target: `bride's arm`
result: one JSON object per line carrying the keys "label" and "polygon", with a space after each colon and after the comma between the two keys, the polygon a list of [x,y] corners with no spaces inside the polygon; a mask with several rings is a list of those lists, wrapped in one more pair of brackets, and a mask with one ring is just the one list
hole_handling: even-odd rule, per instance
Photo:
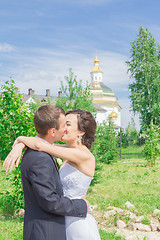
{"label": "bride's arm", "polygon": [[16,161],[16,166],[17,168],[20,161],[22,154],[22,152],[25,147],[26,146],[22,143],[17,143],[17,144],[13,146],[12,150],[10,152],[7,156],[3,164],[3,167],[4,165],[6,171],[8,172],[10,170],[11,172],[12,168],[13,170],[14,164]]}
{"label": "bride's arm", "polygon": [[23,143],[30,148],[36,150],[46,152],[50,154],[60,158],[69,160],[69,161],[77,163],[77,164],[84,160],[87,160],[89,157],[88,153],[79,149],[75,148],[69,148],[65,147],[64,146],[63,151],[61,146],[58,146],[54,144],[50,144],[46,143],[42,140],[36,137],[27,137],[21,136],[17,138],[17,142],[21,142]]}

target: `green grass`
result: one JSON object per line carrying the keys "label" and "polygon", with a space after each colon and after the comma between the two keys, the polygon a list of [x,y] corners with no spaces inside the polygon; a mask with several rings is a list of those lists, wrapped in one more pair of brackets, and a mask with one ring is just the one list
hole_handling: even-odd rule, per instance
{"label": "green grass", "polygon": [[134,145],[130,146],[126,147],[127,148],[122,147],[122,153],[142,153],[144,149],[144,145],[140,146],[135,146]]}
{"label": "green grass", "polygon": [[160,164],[157,160],[157,165],[152,168],[148,168],[144,163],[129,160],[128,163],[125,159],[125,163],[121,161],[114,164],[108,165],[102,164],[102,171],[99,175],[100,179],[99,183],[95,185],[90,187],[88,194],[88,198],[91,204],[98,204],[99,210],[105,211],[108,206],[113,206],[125,209],[125,203],[129,200],[134,206],[135,204],[137,214],[141,215],[142,214],[146,215],[148,214],[152,214],[155,208],[160,209],[160,203],[159,198],[160,190],[160,181],[158,180],[160,175]]}
{"label": "green grass", "polygon": [[[144,161],[144,164],[140,158],[140,160],[136,159],[125,159],[110,165],[101,164],[101,171],[98,175],[100,182],[90,187],[88,192],[87,197],[91,204],[95,205],[95,204],[99,205],[97,211],[102,214],[102,222],[104,222],[103,215],[104,211],[106,211],[108,206],[120,207],[118,208],[126,209],[125,203],[129,201],[135,206],[135,210],[132,211],[139,215],[145,215],[145,222],[149,222],[150,217],[153,213],[154,209],[160,209],[160,203],[159,198],[160,190],[160,183],[159,179],[160,173],[160,161],[157,161],[156,166],[151,168],[147,167]],[[11,218],[2,219],[4,215],[3,213],[4,211],[0,202],[0,239],[8,240],[9,239],[18,240],[22,239],[22,233],[23,219],[19,218]],[[105,219],[105,227],[106,231],[100,229],[101,240],[124,240],[124,238],[116,235],[116,232],[107,233],[107,228],[114,224],[115,219],[114,218],[108,223]],[[0,192],[4,194],[5,190],[11,191],[12,187],[10,182],[2,166],[0,164]],[[6,199],[6,203],[10,206],[11,202]],[[123,220],[128,221],[125,215]],[[1,201],[3,195],[0,195],[0,201]],[[5,197],[3,200],[5,207]],[[101,226],[101,223],[98,225]]]}
{"label": "green grass", "polygon": [[[141,160],[139,159],[144,159],[144,155],[134,155],[136,154],[132,155],[124,155],[127,153],[143,153],[144,149],[144,145],[137,147],[139,146],[136,146],[132,145],[134,146],[129,146],[125,148],[123,146],[121,149],[122,159],[136,159]],[[119,152],[120,154],[120,150],[119,148]]]}
{"label": "green grass", "polygon": [[12,177],[12,173],[10,173],[6,174],[6,172],[2,166],[1,162],[0,164],[0,215],[7,217],[11,215],[13,215],[15,209],[14,208],[14,204],[15,206],[13,199],[12,194],[13,196],[12,191],[13,187],[11,181]]}
{"label": "green grass", "polygon": [[22,240],[23,238],[23,218],[17,217],[19,218],[14,218],[0,219],[0,239],[7,240]]}
{"label": "green grass", "polygon": [[107,232],[103,230],[100,229],[99,233],[100,231],[101,240],[125,240],[125,238],[121,236],[116,234],[116,231],[112,232]]}

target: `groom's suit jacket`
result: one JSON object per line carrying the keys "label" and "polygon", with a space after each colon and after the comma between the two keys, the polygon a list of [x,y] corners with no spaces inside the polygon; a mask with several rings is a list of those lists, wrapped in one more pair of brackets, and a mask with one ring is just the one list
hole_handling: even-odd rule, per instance
{"label": "groom's suit jacket", "polygon": [[21,166],[21,171],[23,187],[25,203],[25,212],[24,221],[23,240],[66,240],[65,225],[65,215],[69,216],[86,217],[87,211],[87,206],[84,200],[81,199],[71,200],[68,198],[63,196],[63,192],[58,170],[54,157],[46,153],[33,150],[28,148],[25,153],[22,159]]}

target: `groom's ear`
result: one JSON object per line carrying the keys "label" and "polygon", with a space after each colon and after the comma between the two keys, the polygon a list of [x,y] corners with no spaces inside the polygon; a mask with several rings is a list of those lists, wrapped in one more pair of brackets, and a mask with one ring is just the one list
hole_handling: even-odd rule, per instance
{"label": "groom's ear", "polygon": [[56,129],[54,128],[50,128],[48,131],[49,136],[53,137],[55,133]]}

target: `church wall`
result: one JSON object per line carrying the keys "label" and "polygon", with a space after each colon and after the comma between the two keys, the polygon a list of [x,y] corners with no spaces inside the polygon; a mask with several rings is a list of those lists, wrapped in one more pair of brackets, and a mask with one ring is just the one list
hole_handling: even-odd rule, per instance
{"label": "church wall", "polygon": [[113,110],[117,115],[117,118],[112,118],[113,123],[118,126],[121,126],[121,115],[120,110],[118,106],[108,106],[102,105],[99,107],[101,107],[105,110],[106,110],[105,112],[97,111],[97,113],[96,118],[97,122],[101,124],[103,121],[107,121],[108,120],[109,116]]}
{"label": "church wall", "polygon": [[97,81],[102,82],[102,73],[98,72],[94,73],[91,73],[91,81]]}

